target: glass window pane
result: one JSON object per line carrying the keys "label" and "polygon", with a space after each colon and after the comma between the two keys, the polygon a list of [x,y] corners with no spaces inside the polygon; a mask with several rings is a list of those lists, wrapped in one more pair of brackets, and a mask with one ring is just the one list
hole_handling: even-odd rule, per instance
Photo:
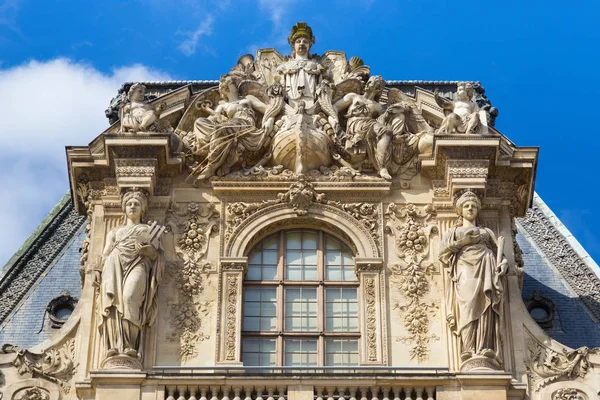
{"label": "glass window pane", "polygon": [[317,331],[317,293],[316,288],[287,288],[285,292],[285,331]]}
{"label": "glass window pane", "polygon": [[245,338],[243,341],[243,347],[242,358],[244,365],[253,366],[271,366],[276,365],[276,339],[263,339]]}
{"label": "glass window pane", "polygon": [[302,236],[301,232],[297,231],[293,232],[287,232],[285,236],[286,240],[286,249],[300,249],[302,248],[301,243],[302,245]]}
{"label": "glass window pane", "polygon": [[329,332],[358,332],[358,317],[357,288],[332,288],[326,288],[325,321],[325,329]]}
{"label": "glass window pane", "polygon": [[289,265],[302,265],[302,251],[300,250],[287,250],[286,255],[286,264]]}
{"label": "glass window pane", "polygon": [[275,250],[264,250],[263,253],[263,257],[262,264],[275,265],[277,265],[278,261],[278,252]]}
{"label": "glass window pane", "polygon": [[277,280],[277,266],[263,266],[262,271],[262,280]]}
{"label": "glass window pane", "polygon": [[305,249],[317,249],[317,233],[315,232],[309,232],[305,231],[304,233],[303,231],[302,244],[302,248]]}
{"label": "glass window pane", "polygon": [[277,250],[278,246],[278,237],[279,236],[275,235],[264,241],[262,246],[264,250],[265,249],[273,249]]}
{"label": "glass window pane", "polygon": [[259,265],[249,265],[247,274],[246,279],[249,280],[261,280],[261,266]]}
{"label": "glass window pane", "polygon": [[286,339],[284,345],[284,366],[317,366],[317,340],[311,339]]}
{"label": "glass window pane", "polygon": [[325,360],[327,366],[347,366],[358,365],[358,340],[354,339],[327,339],[325,344],[326,348]]}

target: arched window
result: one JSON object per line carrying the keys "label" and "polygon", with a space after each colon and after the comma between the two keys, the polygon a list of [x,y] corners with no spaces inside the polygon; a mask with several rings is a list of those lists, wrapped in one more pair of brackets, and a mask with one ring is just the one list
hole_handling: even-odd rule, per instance
{"label": "arched window", "polygon": [[248,270],[244,284],[243,307],[244,311],[242,355],[244,366],[350,366],[359,364],[358,282],[354,269],[353,255],[348,247],[335,237],[320,231],[303,229],[282,231],[263,240],[249,253]]}

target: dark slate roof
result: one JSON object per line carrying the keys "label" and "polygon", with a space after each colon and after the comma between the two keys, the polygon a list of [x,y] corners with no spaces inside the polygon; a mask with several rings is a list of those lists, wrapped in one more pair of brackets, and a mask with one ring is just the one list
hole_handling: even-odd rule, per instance
{"label": "dark slate roof", "polygon": [[[83,226],[86,217],[78,215],[74,207],[68,192],[49,214],[24,244],[9,261],[3,269],[0,278],[0,330],[9,318],[28,295],[44,273],[53,265]],[[78,262],[73,268],[79,269]]]}

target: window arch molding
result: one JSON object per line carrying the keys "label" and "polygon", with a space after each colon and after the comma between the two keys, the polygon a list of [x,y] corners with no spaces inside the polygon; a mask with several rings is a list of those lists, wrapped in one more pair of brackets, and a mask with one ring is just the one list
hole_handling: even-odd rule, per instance
{"label": "window arch molding", "polygon": [[299,217],[296,211],[287,205],[279,205],[268,207],[254,214],[245,220],[233,230],[225,249],[224,257],[245,257],[249,250],[264,237],[282,229],[305,228],[323,230],[343,240],[350,247],[357,257],[364,258],[379,258],[380,254],[378,246],[372,236],[362,224],[349,214],[331,206],[319,204],[314,204],[308,211],[306,215]]}

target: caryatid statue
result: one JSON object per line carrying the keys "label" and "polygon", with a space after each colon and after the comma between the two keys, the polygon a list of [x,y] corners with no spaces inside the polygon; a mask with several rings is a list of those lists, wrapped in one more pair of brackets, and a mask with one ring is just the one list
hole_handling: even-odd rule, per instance
{"label": "caryatid statue", "polygon": [[128,358],[132,360],[128,365],[140,365],[143,333],[145,328],[152,325],[157,315],[157,291],[164,269],[164,260],[160,244],[160,238],[165,228],[155,224],[149,225],[142,222],[147,209],[148,200],[145,192],[135,188],[125,192],[122,196],[122,205],[125,216],[125,224],[112,229],[108,234],[100,265],[100,270],[94,272],[94,285],[99,286],[98,307],[98,326],[104,352],[105,362],[112,357]]}
{"label": "caryatid statue", "polygon": [[490,229],[480,226],[477,220],[482,203],[473,191],[467,191],[456,200],[456,211],[459,216],[456,226],[452,228],[444,235],[439,258],[447,274],[449,284],[446,295],[447,313],[446,319],[449,327],[460,339],[460,353],[461,361],[466,362],[473,358],[482,359],[495,368],[499,368],[502,359],[501,348],[501,326],[504,298],[504,289],[501,277],[507,273],[508,263],[503,254],[504,237],[497,237]]}

